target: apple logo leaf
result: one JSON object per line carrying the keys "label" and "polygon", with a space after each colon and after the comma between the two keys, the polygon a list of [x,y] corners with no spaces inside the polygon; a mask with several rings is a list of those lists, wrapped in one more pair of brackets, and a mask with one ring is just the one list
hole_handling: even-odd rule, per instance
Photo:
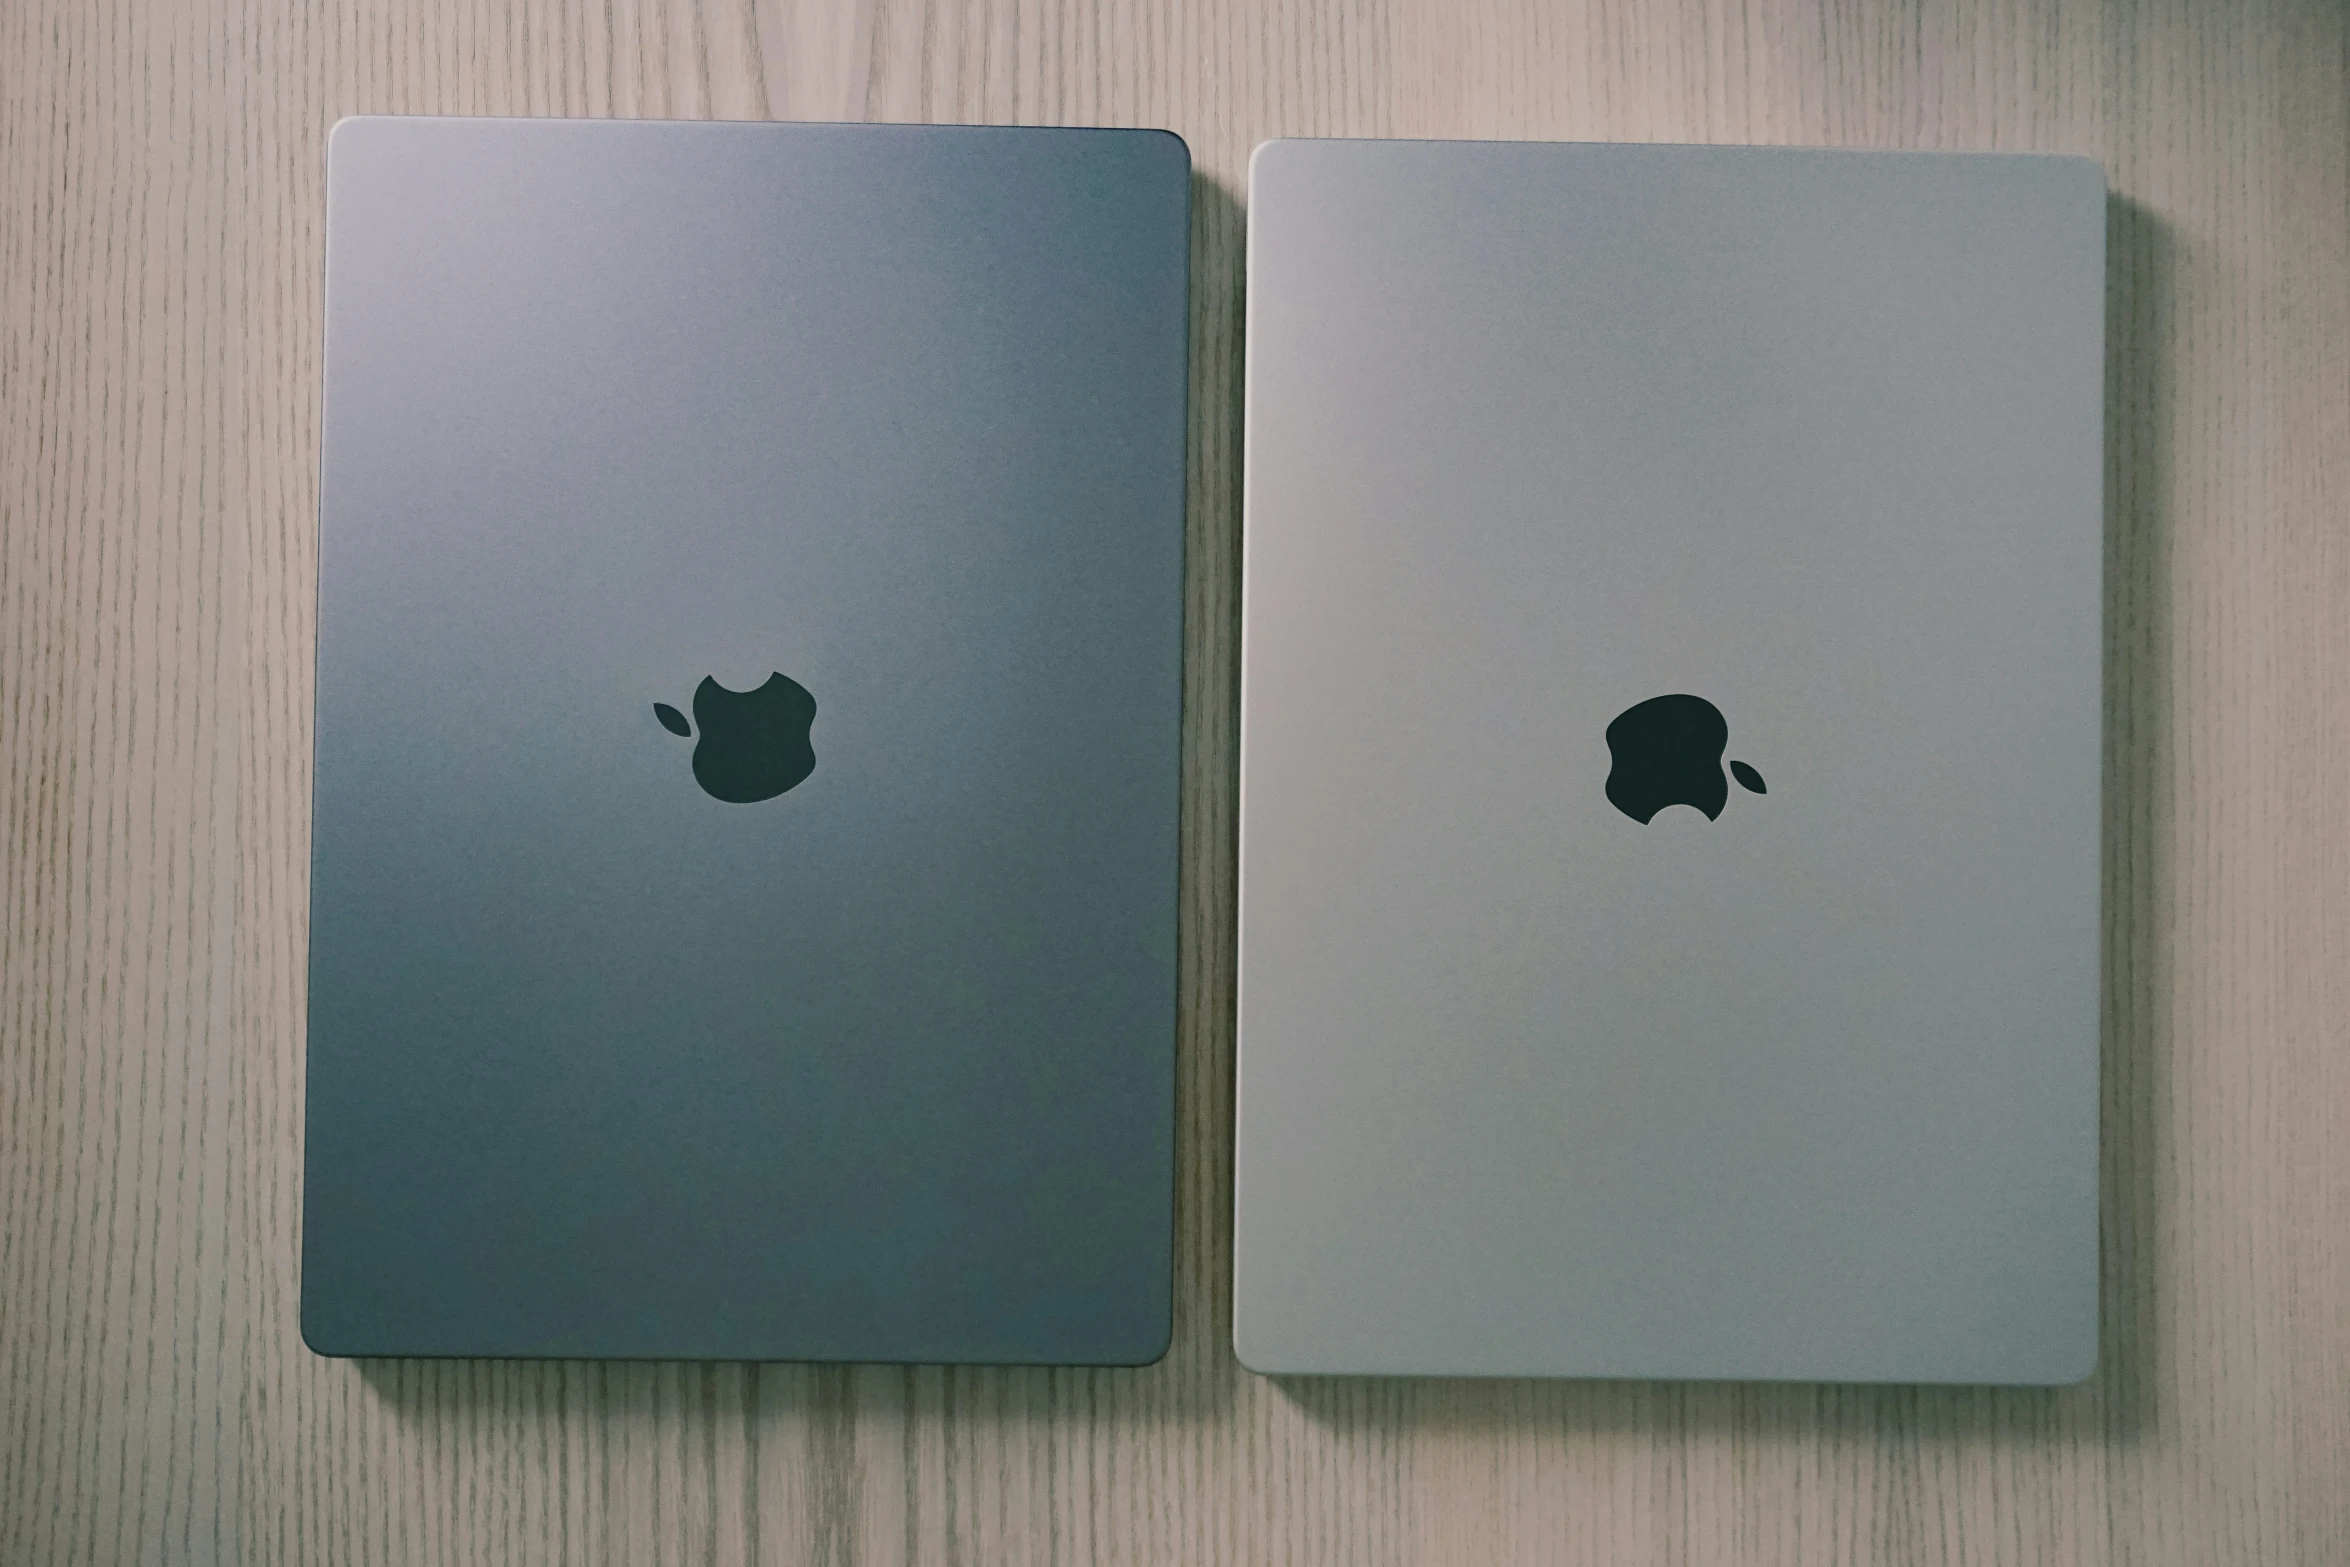
{"label": "apple logo leaf", "polygon": [[665,703],[655,702],[653,706],[656,716],[665,729],[680,737],[691,737],[692,731],[690,723],[677,709]]}
{"label": "apple logo leaf", "polygon": [[1758,795],[1767,793],[1765,783],[1758,771],[1742,761],[1732,760],[1729,764],[1731,774],[1742,787]]}

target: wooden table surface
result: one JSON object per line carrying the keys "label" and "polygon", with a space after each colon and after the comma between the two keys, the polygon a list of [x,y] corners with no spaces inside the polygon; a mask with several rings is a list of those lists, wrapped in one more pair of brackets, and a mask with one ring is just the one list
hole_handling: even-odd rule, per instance
{"label": "wooden table surface", "polygon": [[[2179,1563],[2350,1563],[2350,686],[2350,122],[2342,7],[2289,0],[1482,0],[932,0],[418,0],[417,4],[4,0],[0,56],[0,1562],[383,1563]],[[913,120],[1167,125],[1196,157],[1177,1336],[1167,1361],[1143,1372],[320,1361],[295,1334],[324,136],[350,112]],[[1237,492],[1245,158],[1278,134],[1712,141],[2080,151],[2105,160],[2111,201],[2103,1368],[2063,1391],[1257,1379],[1227,1349],[1233,943]]]}

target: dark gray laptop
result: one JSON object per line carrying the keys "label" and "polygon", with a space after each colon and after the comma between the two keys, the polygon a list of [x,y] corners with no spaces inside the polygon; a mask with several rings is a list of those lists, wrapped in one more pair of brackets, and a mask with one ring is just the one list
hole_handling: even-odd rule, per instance
{"label": "dark gray laptop", "polygon": [[1138,1364],[1169,1338],[1189,163],[1177,138],[1130,131],[363,119],[336,128],[330,160],[302,1325],[324,1353]]}
{"label": "dark gray laptop", "polygon": [[1265,1371],[2057,1383],[2089,1373],[2097,1329],[2103,180],[2087,159],[1765,149],[1326,141],[1268,144],[1251,172],[1242,725],[1235,1342]]}

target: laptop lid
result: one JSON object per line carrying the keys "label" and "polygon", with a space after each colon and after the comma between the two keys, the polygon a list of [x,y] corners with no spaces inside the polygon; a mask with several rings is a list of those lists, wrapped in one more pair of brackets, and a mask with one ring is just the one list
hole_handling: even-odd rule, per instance
{"label": "laptop lid", "polygon": [[1251,167],[1243,646],[1235,1344],[1260,1371],[2056,1383],[2090,1372],[2097,1326],[2103,185],[2097,166],[2077,158],[1635,146],[1306,141],[1266,144]]}
{"label": "laptop lid", "polygon": [[325,1354],[1128,1363],[1156,1359],[1169,1336],[1189,166],[1180,140],[1140,131],[359,118],[336,128],[330,158],[302,1325]]}

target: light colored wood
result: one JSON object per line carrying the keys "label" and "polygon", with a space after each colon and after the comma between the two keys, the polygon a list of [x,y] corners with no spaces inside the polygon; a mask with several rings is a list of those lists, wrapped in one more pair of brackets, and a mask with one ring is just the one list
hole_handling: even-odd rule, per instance
{"label": "light colored wood", "polygon": [[[323,6],[264,0],[11,0],[0,11],[0,1562],[349,1563],[2182,1563],[2350,1563],[2350,540],[2350,108],[2342,10],[2318,0],[1808,0],[1101,0],[432,0]],[[1169,1360],[1141,1373],[321,1362],[295,1336],[322,163],[327,126],[350,111],[964,120],[1168,125],[1197,159],[1178,1329]],[[2085,151],[2106,160],[2112,204],[2104,1365],[2088,1387],[2063,1392],[1258,1380],[1226,1351],[1241,203],[1252,144],[1297,133],[1737,141]]]}

